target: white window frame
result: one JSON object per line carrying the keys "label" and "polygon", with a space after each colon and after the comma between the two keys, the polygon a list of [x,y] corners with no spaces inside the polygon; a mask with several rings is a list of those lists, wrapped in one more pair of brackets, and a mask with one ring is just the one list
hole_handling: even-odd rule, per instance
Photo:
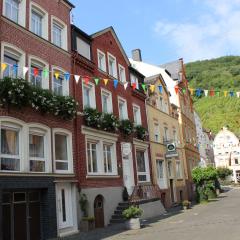
{"label": "white window frame", "polygon": [[[119,82],[124,83],[126,82],[126,74],[125,67],[124,67],[120,64],[118,64],[119,78]],[[121,74],[122,72],[123,74],[124,75]]]}
{"label": "white window frame", "polygon": [[[141,113],[141,109],[139,105],[133,104],[133,110],[134,122],[135,125],[141,125],[142,124]],[[134,113],[135,111],[134,110],[137,109],[137,115],[136,117]]]}
{"label": "white window frame", "polygon": [[[96,99],[95,86],[94,84],[89,82],[90,83],[86,84],[82,81],[82,94],[83,104],[83,108],[85,109],[89,107],[95,109],[96,107]],[[84,88],[86,88],[90,89],[90,106],[86,106],[86,103],[84,95]]]}
{"label": "white window frame", "polygon": [[29,30],[32,31],[32,14],[33,10],[35,12],[42,17],[42,30],[41,28],[42,34],[40,35],[36,34],[36,35],[45,39],[48,40],[48,12],[46,10],[36,3],[32,1],[30,3],[29,23]]}
{"label": "white window frame", "polygon": [[101,88],[101,96],[102,108],[102,112],[104,112],[103,109],[104,111],[103,100],[103,95],[108,95],[107,104],[107,111],[104,113],[111,113],[113,112],[112,99],[112,93],[109,91],[103,88]]}
{"label": "white window frame", "polygon": [[[157,167],[156,165],[157,170],[156,168],[157,172],[157,179],[160,180],[164,180],[165,178],[164,164],[164,160],[162,159],[157,159],[156,162]],[[161,162],[162,164],[162,177],[160,177],[159,168],[158,162]]]}
{"label": "white window frame", "polygon": [[158,143],[161,142],[161,141],[160,136],[161,138],[160,133],[160,128],[159,123],[156,123],[155,121],[154,126],[154,141]]}
{"label": "white window frame", "polygon": [[[118,97],[118,103],[119,117],[120,120],[124,120],[128,119],[128,108],[126,99],[122,98],[123,97]],[[119,105],[120,102],[123,102],[124,103],[123,116],[121,117]]]}
{"label": "white window frame", "polygon": [[[142,143],[141,144],[139,140],[135,140],[133,141],[135,152],[135,160],[137,175],[137,179],[138,183],[150,182],[150,173],[149,158],[148,151],[149,147],[148,144]],[[138,172],[137,157],[137,151],[142,151],[144,152],[145,168],[146,172]],[[146,181],[139,181],[138,177],[141,175],[146,175]]]}
{"label": "white window frame", "polygon": [[[99,69],[104,72],[108,71],[106,69],[106,54],[100,50],[98,49],[97,48],[97,52],[98,64],[98,69]],[[103,66],[102,67],[99,59],[100,54],[101,55],[103,56],[103,64],[102,62]]]}
{"label": "white window frame", "polygon": [[[24,78],[26,76],[23,76],[23,70],[22,72],[24,65],[25,67],[25,58],[26,54],[22,50],[15,46],[11,44],[5,42],[1,42],[1,62],[4,63],[4,56],[6,52],[8,52],[12,55],[16,56],[16,60],[18,60],[18,68],[17,75],[18,77],[22,77]],[[1,78],[3,77],[3,73],[1,70],[0,76],[1,74]],[[5,71],[7,71],[6,69]]]}
{"label": "white window frame", "polygon": [[[54,45],[63,49],[67,51],[68,51],[68,32],[67,25],[62,21],[56,17],[54,16],[52,16],[51,19],[51,41]],[[61,33],[61,45],[59,46],[54,43],[53,38],[54,40],[53,35],[53,26],[54,24],[58,26],[62,30]]]}
{"label": "white window frame", "polygon": [[[118,176],[117,159],[117,153],[116,149],[117,143],[117,139],[118,139],[116,135],[108,133],[109,134],[103,134],[96,130],[85,127],[86,128],[82,128],[82,132],[85,136],[85,146],[86,157],[87,175],[90,176]],[[88,169],[88,159],[87,144],[88,142],[93,143],[97,143],[97,161],[98,171],[96,172],[89,172]],[[112,147],[112,172],[105,172],[104,169],[104,155],[103,146],[104,144],[111,145]]]}
{"label": "white window frame", "polygon": [[[58,173],[65,174],[73,173],[73,152],[72,137],[72,133],[69,131],[64,129],[58,128],[54,128],[52,132],[53,132],[52,137],[53,135],[53,150],[54,168],[53,166],[54,172]],[[68,159],[66,160],[56,160],[55,145],[55,136],[56,134],[63,135],[67,137],[67,155]],[[57,170],[56,167],[56,162],[61,162],[68,163],[68,170]]]}
{"label": "white window frame", "polygon": [[55,77],[54,75],[57,71],[63,79],[62,94],[64,96],[68,96],[69,94],[69,90],[70,92],[69,87],[70,87],[69,84],[70,81],[66,79],[65,80],[64,73],[66,73],[66,71],[65,70],[61,68],[56,66],[52,66],[52,71],[51,75],[52,79],[52,92],[54,92],[54,77]]}
{"label": "white window frame", "polygon": [[3,0],[3,13],[2,11],[3,16],[7,17],[7,18],[16,23],[24,27],[26,26],[26,0],[23,0],[19,1],[18,12],[18,17],[17,22],[6,16],[6,7],[5,5],[7,0]]}
{"label": "white window frame", "polygon": [[[38,68],[42,68],[42,69],[47,71],[48,73],[49,71],[49,64],[41,59],[35,56],[31,55],[30,54],[28,59],[29,67],[28,65],[29,69],[29,73],[28,71],[29,77],[29,82],[31,82],[31,66],[33,65],[37,67]],[[47,77],[45,77],[42,72],[42,84],[41,88],[45,89],[49,89],[49,73]]]}
{"label": "white window frame", "polygon": [[[37,134],[44,136],[44,153],[45,171],[43,172],[35,172],[38,173],[48,173],[52,172],[51,152],[51,145],[52,147],[51,140],[51,133],[50,128],[47,127],[41,124],[36,124],[32,123],[28,125],[28,147],[29,145],[29,135],[32,133],[36,135],[39,135]],[[28,149],[28,160],[29,158],[28,165],[28,171],[32,173],[34,173],[34,171],[30,171],[30,160],[38,160],[43,161],[43,158],[42,160],[37,158],[31,158],[29,152],[29,147]]]}
{"label": "white window frame", "polygon": [[81,55],[89,60],[91,60],[91,44],[89,42],[85,41],[81,38],[80,37],[76,37],[77,52]]}
{"label": "white window frame", "polygon": [[[117,69],[117,64],[116,57],[112,55],[112,54],[108,52],[107,54],[108,58],[108,71],[109,75],[115,78],[118,78]],[[112,58],[114,62],[113,61],[114,65],[112,71],[113,69],[113,72],[111,75],[110,71],[110,59]]]}

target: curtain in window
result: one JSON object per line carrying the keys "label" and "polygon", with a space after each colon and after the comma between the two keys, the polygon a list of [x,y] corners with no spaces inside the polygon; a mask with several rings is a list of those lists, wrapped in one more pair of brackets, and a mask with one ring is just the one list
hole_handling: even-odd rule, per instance
{"label": "curtain in window", "polygon": [[55,155],[56,160],[68,160],[67,151],[67,136],[58,134],[56,134],[55,137],[55,151],[56,157]]}
{"label": "curtain in window", "polygon": [[17,155],[19,154],[18,137],[18,132],[16,131],[4,129],[2,129],[1,132],[1,153],[4,154],[13,155]]}
{"label": "curtain in window", "polygon": [[145,161],[144,152],[142,151],[137,151],[136,156],[137,154],[137,160],[138,172],[146,172]]}

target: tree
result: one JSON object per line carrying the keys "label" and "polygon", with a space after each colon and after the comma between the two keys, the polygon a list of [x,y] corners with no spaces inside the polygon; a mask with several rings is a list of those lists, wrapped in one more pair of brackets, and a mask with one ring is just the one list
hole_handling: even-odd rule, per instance
{"label": "tree", "polygon": [[232,170],[226,167],[218,167],[217,169],[217,173],[218,177],[222,180],[225,180],[228,176],[232,175]]}

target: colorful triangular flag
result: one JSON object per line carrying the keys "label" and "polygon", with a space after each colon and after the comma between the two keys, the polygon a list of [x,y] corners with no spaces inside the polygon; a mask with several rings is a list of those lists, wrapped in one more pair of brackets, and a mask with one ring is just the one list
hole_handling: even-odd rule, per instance
{"label": "colorful triangular flag", "polygon": [[234,96],[234,92],[232,91],[229,92],[229,93],[232,98]]}
{"label": "colorful triangular flag", "polygon": [[240,92],[236,92],[237,97],[240,98]]}
{"label": "colorful triangular flag", "polygon": [[18,66],[19,65],[15,64],[13,66],[13,72],[16,76],[18,72]]}
{"label": "colorful triangular flag", "polygon": [[66,81],[69,81],[70,79],[70,73],[66,72],[65,74],[64,72],[64,77]]}
{"label": "colorful triangular flag", "polygon": [[224,91],[224,97],[227,97],[228,91]]}
{"label": "colorful triangular flag", "polygon": [[185,94],[186,92],[186,88],[182,88],[182,93]]}
{"label": "colorful triangular flag", "polygon": [[136,83],[132,83],[132,87],[134,91],[135,90],[137,85]]}
{"label": "colorful triangular flag", "polygon": [[110,79],[103,79],[105,86],[108,84],[109,80]]}
{"label": "colorful triangular flag", "polygon": [[208,92],[208,90],[204,90],[205,97],[209,96],[208,95],[209,90]]}
{"label": "colorful triangular flag", "polygon": [[143,90],[144,90],[145,93],[146,91],[146,84],[142,83],[144,84],[141,85]]}
{"label": "colorful triangular flag", "polygon": [[159,91],[162,95],[163,89],[162,85],[159,85],[158,87],[159,89]]}
{"label": "colorful triangular flag", "polygon": [[124,85],[124,89],[126,90],[128,86],[128,82],[125,82]]}
{"label": "colorful triangular flag", "polygon": [[[33,68],[33,72],[35,77],[39,75],[39,69],[37,68]],[[58,79],[57,76],[56,78]]]}
{"label": "colorful triangular flag", "polygon": [[24,78],[29,69],[28,67],[23,67],[23,76]]}
{"label": "colorful triangular flag", "polygon": [[217,97],[218,96],[219,97],[220,96],[220,92],[221,91],[217,90],[215,92]]}
{"label": "colorful triangular flag", "polygon": [[174,88],[176,93],[177,95],[179,91],[179,88],[177,84]]}
{"label": "colorful triangular flag", "polygon": [[49,75],[49,71],[46,69],[44,69],[43,71],[43,75],[46,79]]}
{"label": "colorful triangular flag", "polygon": [[94,78],[95,84],[98,85],[99,84],[99,80],[101,79],[98,78]]}
{"label": "colorful triangular flag", "polygon": [[74,75],[75,80],[77,84],[78,84],[80,77],[79,75]]}
{"label": "colorful triangular flag", "polygon": [[150,90],[152,94],[155,90],[155,85],[151,84],[150,86]]}
{"label": "colorful triangular flag", "polygon": [[88,85],[90,78],[87,76],[85,76],[81,78],[83,79],[83,80],[86,85]]}
{"label": "colorful triangular flag", "polygon": [[59,72],[55,72],[54,75],[56,79],[58,79],[60,75],[60,73]]}
{"label": "colorful triangular flag", "polygon": [[5,63],[1,63],[1,69],[3,73],[6,69],[8,65]]}
{"label": "colorful triangular flag", "polygon": [[192,88],[189,89],[191,94],[192,96],[194,93],[194,89]]}
{"label": "colorful triangular flag", "polygon": [[113,80],[114,88],[117,88],[118,84],[118,80],[116,79]]}

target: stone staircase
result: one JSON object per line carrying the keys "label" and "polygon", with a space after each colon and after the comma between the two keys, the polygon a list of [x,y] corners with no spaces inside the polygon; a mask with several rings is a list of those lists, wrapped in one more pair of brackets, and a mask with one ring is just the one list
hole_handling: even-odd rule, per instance
{"label": "stone staircase", "polygon": [[125,222],[125,220],[122,216],[122,212],[129,207],[129,203],[127,202],[123,202],[119,203],[115,211],[114,212],[110,221],[110,224],[121,223]]}

